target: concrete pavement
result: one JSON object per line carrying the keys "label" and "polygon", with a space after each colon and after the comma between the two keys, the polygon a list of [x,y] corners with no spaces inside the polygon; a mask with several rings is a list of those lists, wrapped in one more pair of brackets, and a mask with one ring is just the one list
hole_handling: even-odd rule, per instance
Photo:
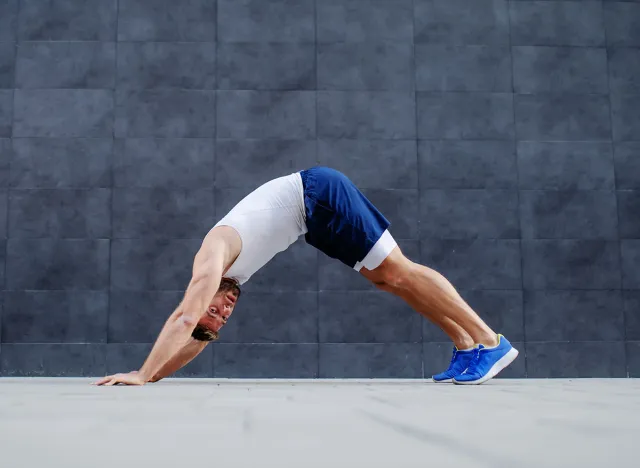
{"label": "concrete pavement", "polygon": [[477,388],[419,381],[390,381],[378,380],[262,381],[203,379],[199,380],[171,379],[141,387],[95,387],[88,384],[95,379],[50,378],[0,378],[0,466],[4,468],[53,467],[73,468],[214,466],[219,467],[383,467],[392,468],[438,466],[508,467],[512,468],[634,466],[640,444],[640,380],[626,379],[604,380],[494,380]]}

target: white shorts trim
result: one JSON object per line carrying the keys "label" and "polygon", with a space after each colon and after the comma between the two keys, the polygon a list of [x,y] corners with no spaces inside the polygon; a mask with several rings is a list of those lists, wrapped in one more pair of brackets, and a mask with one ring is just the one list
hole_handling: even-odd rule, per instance
{"label": "white shorts trim", "polygon": [[373,270],[379,266],[388,256],[397,245],[397,243],[387,229],[384,232],[369,252],[361,262],[357,262],[353,269],[356,271],[360,271],[363,266],[368,270]]}

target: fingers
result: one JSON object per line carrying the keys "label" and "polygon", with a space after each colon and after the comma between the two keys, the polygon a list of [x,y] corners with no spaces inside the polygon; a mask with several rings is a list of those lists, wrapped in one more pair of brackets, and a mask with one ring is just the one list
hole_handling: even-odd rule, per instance
{"label": "fingers", "polygon": [[111,380],[114,376],[112,375],[110,376],[108,376],[104,377],[98,381],[93,384],[94,385],[98,386],[103,385]]}
{"label": "fingers", "polygon": [[99,386],[113,386],[113,385],[118,383],[121,381],[123,381],[120,374],[116,374],[108,376],[107,376],[103,378],[94,384],[94,385]]}
{"label": "fingers", "polygon": [[101,386],[111,386],[119,384],[132,385],[144,385],[145,382],[135,375],[138,374],[133,372],[129,374],[116,374],[104,377],[92,385]]}

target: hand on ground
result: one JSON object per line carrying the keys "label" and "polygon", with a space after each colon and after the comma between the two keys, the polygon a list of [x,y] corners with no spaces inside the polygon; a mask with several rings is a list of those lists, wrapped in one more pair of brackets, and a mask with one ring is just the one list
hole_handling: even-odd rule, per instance
{"label": "hand on ground", "polygon": [[101,386],[111,386],[119,384],[130,385],[136,385],[140,386],[146,383],[140,376],[137,371],[134,371],[129,373],[123,374],[116,374],[107,376],[96,382],[94,385]]}

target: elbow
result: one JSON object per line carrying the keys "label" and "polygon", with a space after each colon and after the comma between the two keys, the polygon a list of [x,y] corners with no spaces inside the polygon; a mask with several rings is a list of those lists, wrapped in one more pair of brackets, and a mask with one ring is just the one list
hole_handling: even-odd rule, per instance
{"label": "elbow", "polygon": [[180,310],[173,317],[171,325],[172,329],[179,333],[185,328],[189,328],[193,329],[197,325],[198,319],[189,314],[185,314],[184,311]]}
{"label": "elbow", "polygon": [[182,314],[178,319],[178,323],[182,326],[183,326],[187,328],[195,328],[196,325],[198,321],[199,320],[190,315]]}

